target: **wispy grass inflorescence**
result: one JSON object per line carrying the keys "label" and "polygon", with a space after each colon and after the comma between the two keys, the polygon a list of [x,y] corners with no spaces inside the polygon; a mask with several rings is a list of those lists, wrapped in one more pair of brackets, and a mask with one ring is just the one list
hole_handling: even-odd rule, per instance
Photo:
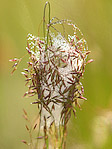
{"label": "wispy grass inflorescence", "polygon": [[[76,114],[76,106],[80,107],[78,100],[87,100],[84,96],[83,98],[84,90],[82,83],[80,81],[83,75],[86,64],[92,62],[92,60],[86,61],[87,56],[89,53],[87,44],[80,29],[71,21],[67,20],[60,20],[57,18],[50,19],[50,6],[49,2],[47,2],[44,9],[43,26],[44,36],[43,38],[37,37],[31,34],[28,34],[27,39],[27,45],[26,49],[29,55],[29,59],[27,68],[22,73],[25,77],[26,84],[28,87],[28,91],[24,95],[24,97],[30,97],[35,96],[35,101],[31,104],[37,104],[39,109],[40,123],[39,125],[40,129],[43,129],[43,137],[38,136],[38,138],[44,138],[44,143],[43,148],[50,148],[50,146],[57,148],[65,148],[66,140],[66,136],[67,124],[71,116],[71,113]],[[45,17],[45,11],[48,4],[49,8],[49,19],[48,24],[46,24]],[[73,35],[66,34],[66,30],[65,26],[71,26],[73,31]],[[14,71],[16,67],[16,63],[22,60],[14,59],[10,61],[17,61],[14,65]],[[59,26],[61,25],[63,29],[63,33],[56,28]],[[37,142],[34,147],[37,148]]]}

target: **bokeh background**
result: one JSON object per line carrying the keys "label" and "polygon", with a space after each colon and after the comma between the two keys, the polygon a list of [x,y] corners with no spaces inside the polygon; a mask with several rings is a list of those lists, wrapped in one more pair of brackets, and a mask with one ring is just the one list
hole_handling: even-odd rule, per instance
{"label": "bokeh background", "polygon": [[[71,121],[69,122],[67,142],[67,149],[108,149],[112,148],[112,1],[110,0],[53,0],[48,0],[51,4],[51,17],[56,16],[61,19],[69,19],[76,23],[83,33],[88,43],[91,53],[89,57],[94,59],[93,63],[87,65],[83,80],[82,81],[84,86],[85,92],[85,96],[89,99],[81,105],[82,110],[77,109],[77,118],[72,117]],[[36,37],[38,34],[38,28],[43,16],[43,10],[46,0],[1,0],[0,3],[0,149],[28,149],[20,140],[28,140],[28,136],[27,132],[25,128],[25,121],[22,116],[23,114],[22,108],[26,109],[31,118],[36,114],[36,106],[30,105],[32,99],[28,99],[22,98],[23,94],[27,89],[24,85],[24,77],[20,73],[21,69],[25,68],[26,63],[24,61],[20,64],[18,69],[12,77],[10,73],[12,70],[11,68],[12,64],[8,60],[15,57],[21,57],[26,54],[26,37],[28,33],[33,33]]]}

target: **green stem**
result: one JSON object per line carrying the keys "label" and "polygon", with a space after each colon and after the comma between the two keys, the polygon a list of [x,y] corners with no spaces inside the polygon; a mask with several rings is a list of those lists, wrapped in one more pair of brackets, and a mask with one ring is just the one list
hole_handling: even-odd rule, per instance
{"label": "green stem", "polygon": [[50,3],[48,2],[46,2],[44,9],[43,23],[43,28],[44,36],[44,40],[46,35],[45,34],[45,17],[46,7],[48,4],[49,8],[49,20],[47,26],[47,41],[45,47],[45,51],[47,51],[48,40],[49,34],[50,20]]}

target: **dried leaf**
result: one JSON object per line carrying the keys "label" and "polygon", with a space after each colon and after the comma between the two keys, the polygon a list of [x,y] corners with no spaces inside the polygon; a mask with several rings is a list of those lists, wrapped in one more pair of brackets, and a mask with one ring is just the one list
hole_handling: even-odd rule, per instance
{"label": "dried leaf", "polygon": [[88,99],[82,96],[77,97],[81,99],[87,100]]}
{"label": "dried leaf", "polygon": [[18,60],[17,58],[16,58],[8,60],[11,62],[19,61]]}
{"label": "dried leaf", "polygon": [[24,140],[22,140],[23,143],[27,145],[29,144]]}
{"label": "dried leaf", "polygon": [[11,76],[17,69],[17,67],[15,67],[11,73]]}
{"label": "dried leaf", "polygon": [[44,137],[45,136],[41,136],[37,137],[37,139],[43,139]]}
{"label": "dried leaf", "polygon": [[23,109],[24,114],[27,115],[27,111],[26,113],[25,109]]}
{"label": "dried leaf", "polygon": [[27,125],[25,125],[27,130],[29,131],[29,129]]}
{"label": "dried leaf", "polygon": [[86,64],[90,63],[94,61],[95,60],[91,59],[87,61]]}
{"label": "dried leaf", "polygon": [[37,123],[36,123],[33,128],[35,130],[37,126]]}

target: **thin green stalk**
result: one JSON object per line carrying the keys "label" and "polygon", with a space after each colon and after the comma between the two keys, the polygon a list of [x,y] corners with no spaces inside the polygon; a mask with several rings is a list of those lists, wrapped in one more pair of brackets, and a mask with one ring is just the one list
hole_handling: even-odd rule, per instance
{"label": "thin green stalk", "polygon": [[[48,40],[49,34],[50,20],[50,3],[48,2],[46,2],[44,9],[43,23],[43,28],[44,36],[44,40],[46,36],[47,38],[47,39],[45,47],[45,52],[47,50]],[[45,16],[46,8],[47,4],[49,7],[49,20],[47,26],[47,37],[45,33],[46,32],[45,27]]]}

